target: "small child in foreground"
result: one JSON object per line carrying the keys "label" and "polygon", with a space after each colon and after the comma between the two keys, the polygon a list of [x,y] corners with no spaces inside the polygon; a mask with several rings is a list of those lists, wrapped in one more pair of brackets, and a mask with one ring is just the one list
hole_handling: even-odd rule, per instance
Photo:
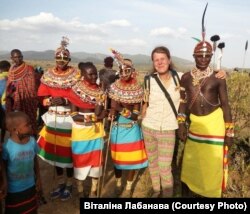
{"label": "small child in foreground", "polygon": [[3,157],[4,166],[6,170],[7,178],[7,184],[6,189],[7,195],[5,201],[5,214],[14,213],[37,213],[38,204],[37,197],[37,192],[41,191],[41,182],[40,177],[38,160],[37,158],[38,146],[35,139],[31,136],[32,132],[31,124],[29,118],[25,113],[21,112],[11,112],[6,115],[6,127],[10,134],[10,136],[6,143],[3,144]]}

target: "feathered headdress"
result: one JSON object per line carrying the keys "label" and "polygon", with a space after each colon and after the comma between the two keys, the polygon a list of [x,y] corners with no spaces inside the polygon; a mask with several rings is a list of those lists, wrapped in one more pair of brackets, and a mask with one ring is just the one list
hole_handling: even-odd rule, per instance
{"label": "feathered headdress", "polygon": [[213,45],[213,51],[214,55],[213,56],[213,69],[215,69],[215,61],[216,47],[217,43],[220,39],[219,35],[214,35],[209,39],[212,41]]}
{"label": "feathered headdress", "polygon": [[204,43],[205,39],[206,31],[204,21],[207,7],[208,3],[207,3],[203,13],[202,20],[202,40]]}
{"label": "feathered headdress", "polygon": [[68,49],[65,47],[67,47],[69,43],[69,39],[67,37],[63,36],[60,44],[60,47],[56,49],[58,50],[55,51],[55,56],[58,57],[62,57],[60,58],[66,57],[70,57],[70,53]]}
{"label": "feathered headdress", "polygon": [[224,42],[220,42],[222,43],[219,43],[217,47],[220,49],[220,53],[218,57],[217,68],[217,70],[220,70],[221,68],[221,63],[223,52],[223,48],[225,47],[225,43]]}
{"label": "feathered headdress", "polygon": [[[205,18],[206,11],[207,9],[208,3],[207,3],[205,8],[203,12],[202,19],[202,39],[196,46],[194,50],[195,55],[197,53],[202,53],[204,57],[205,55],[205,54],[209,52],[212,53],[212,49],[213,49],[210,43],[206,41],[205,42],[206,31],[204,22]],[[191,37],[194,39],[197,39],[193,37]]]}
{"label": "feathered headdress", "polygon": [[124,66],[128,66],[133,68],[134,67],[132,63],[132,61],[125,59],[124,58],[122,55],[122,54],[115,50],[111,48],[110,49],[111,51],[114,56],[114,59],[118,66],[119,68],[120,66],[123,70]]}

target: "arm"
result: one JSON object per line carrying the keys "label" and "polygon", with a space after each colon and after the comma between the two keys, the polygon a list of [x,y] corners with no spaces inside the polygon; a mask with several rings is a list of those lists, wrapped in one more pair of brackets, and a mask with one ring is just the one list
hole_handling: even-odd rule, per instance
{"label": "arm", "polygon": [[134,104],[132,112],[131,117],[132,120],[137,121],[138,119],[138,118],[140,111],[140,103],[135,103],[137,104]]}
{"label": "arm", "polygon": [[148,105],[148,103],[143,102],[141,111],[141,115],[142,119],[145,118]]}
{"label": "arm", "polygon": [[117,116],[118,112],[122,111],[122,106],[116,101],[112,99],[111,98],[111,103],[110,116],[108,117],[112,118],[111,117],[115,118]]}
{"label": "arm", "polygon": [[180,81],[180,103],[178,111],[177,120],[179,128],[178,131],[178,135],[181,140],[181,141],[185,142],[187,138],[187,128],[186,123],[187,115],[188,105],[186,91],[185,79],[185,75],[183,75]]}
{"label": "arm", "polygon": [[36,188],[37,192],[38,192],[42,191],[42,187],[40,173],[40,168],[37,156],[37,154],[34,158],[34,168],[35,176]]}
{"label": "arm", "polygon": [[231,146],[233,142],[234,132],[234,126],[232,120],[231,110],[229,105],[228,98],[227,88],[226,81],[224,80],[219,80],[219,96],[221,104],[221,107],[223,111],[223,115],[225,123],[226,132],[225,133],[225,144],[229,146],[229,147]]}

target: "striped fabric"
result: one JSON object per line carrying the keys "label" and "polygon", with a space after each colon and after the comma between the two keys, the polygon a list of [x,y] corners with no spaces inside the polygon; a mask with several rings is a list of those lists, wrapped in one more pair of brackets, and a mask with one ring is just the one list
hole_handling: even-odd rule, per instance
{"label": "striped fabric", "polygon": [[68,168],[72,167],[72,162],[71,139],[71,134],[72,120],[70,116],[57,116],[54,114],[49,114],[47,111],[42,117],[46,125],[42,129],[39,134],[40,136],[38,140],[39,147],[41,148],[38,154],[41,158],[50,164],[56,166],[64,168]]}
{"label": "striped fabric", "polygon": [[5,202],[5,213],[14,213],[16,214],[21,213],[26,214],[37,213],[38,204],[37,199],[35,186],[32,187],[24,191],[15,193],[8,193]]}
{"label": "striped fabric", "polygon": [[[142,136],[141,130],[138,124],[136,123],[130,128],[117,125],[113,125],[111,133],[111,154],[112,158],[115,168],[123,170],[128,170],[144,168],[148,166],[148,160],[145,149],[144,142]],[[132,122],[131,120],[126,118],[120,115],[117,122],[123,124],[127,124]]]}
{"label": "striped fabric", "polygon": [[29,117],[31,121],[33,133],[37,135],[37,122],[36,124],[38,102],[37,91],[36,81],[34,69],[33,67],[25,63],[17,67],[13,66],[10,68],[6,88],[6,112],[18,111],[22,111],[26,113]]}
{"label": "striped fabric", "polygon": [[103,138],[105,134],[103,124],[99,122],[92,125],[93,126],[89,126],[79,125],[73,122],[72,135],[72,149],[73,157],[74,175],[76,179],[81,180],[85,180],[87,176],[94,177],[98,177],[102,175],[102,159],[101,154],[102,156],[103,142]]}
{"label": "striped fabric", "polygon": [[147,152],[149,160],[149,167],[150,177],[152,182],[153,190],[156,192],[160,192],[161,188],[166,196],[171,197],[173,192],[173,181],[172,168],[171,166],[173,155],[175,144],[175,130],[155,130],[148,127],[142,126],[144,139]]}
{"label": "striped fabric", "polygon": [[204,116],[196,116],[191,113],[190,118],[191,122],[189,135],[185,147],[183,161],[182,171],[181,176],[181,180],[188,185],[189,188],[194,192],[202,196],[209,197],[221,197],[222,190],[223,176],[223,156],[224,144],[225,128],[222,109],[218,107],[218,109],[208,115]]}

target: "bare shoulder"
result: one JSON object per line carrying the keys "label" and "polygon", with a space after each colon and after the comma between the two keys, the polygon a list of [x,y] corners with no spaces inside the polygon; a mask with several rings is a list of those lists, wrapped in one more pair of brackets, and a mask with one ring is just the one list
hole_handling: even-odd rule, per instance
{"label": "bare shoulder", "polygon": [[191,77],[190,72],[185,72],[187,73],[184,73],[181,77],[182,80],[186,80],[190,78]]}

